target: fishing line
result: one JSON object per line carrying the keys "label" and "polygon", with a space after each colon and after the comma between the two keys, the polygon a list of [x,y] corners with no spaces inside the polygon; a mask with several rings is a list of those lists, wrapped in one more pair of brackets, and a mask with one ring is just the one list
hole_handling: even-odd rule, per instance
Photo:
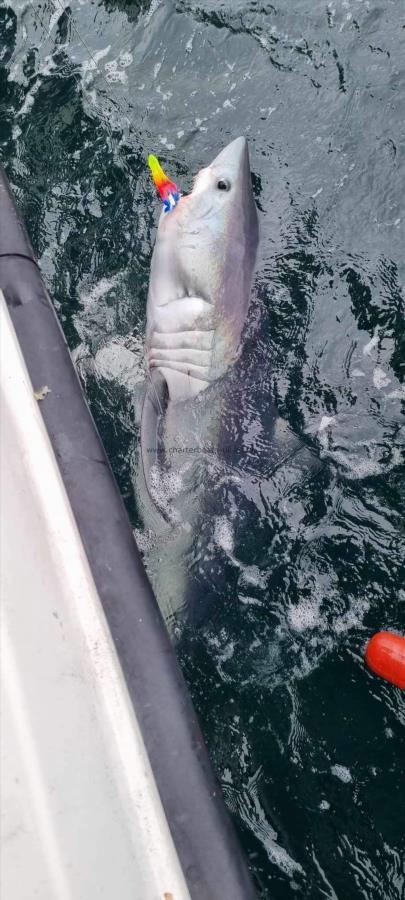
{"label": "fishing line", "polygon": [[[71,17],[71,25],[73,30],[85,48],[94,64],[96,70],[109,89],[108,82],[104,75],[104,73],[99,69],[98,64],[90,48],[85,40],[81,35],[74,23]],[[161,416],[163,416],[163,410],[161,405],[159,396],[152,378],[150,371],[148,367],[147,372],[148,378],[157,402]],[[59,0],[54,0],[59,8],[65,13],[65,8]],[[117,105],[121,113],[124,112],[117,101]]]}
{"label": "fishing line", "polygon": [[[72,9],[64,6],[61,0],[53,0],[54,10],[59,9],[62,14],[67,13],[69,8],[69,22],[72,30],[88,54],[94,66],[96,72],[104,82],[106,99],[112,106],[117,108],[122,117],[128,121],[128,127],[129,131],[134,131],[134,127],[132,123],[132,113],[136,113],[136,109],[129,100],[125,100],[126,106],[126,110],[119,99],[113,99],[110,94],[110,84],[104,73],[100,67],[96,58],[86,39],[83,37],[74,21]],[[148,106],[141,115],[141,123],[136,140],[136,147],[132,148],[139,150],[144,154],[143,145],[142,134],[146,134],[153,144],[157,137],[144,125],[145,121],[150,114],[150,110]],[[119,140],[114,134],[109,122],[105,119],[105,124],[112,139]],[[168,154],[165,147],[164,158],[177,163],[174,157]],[[29,0],[34,12],[33,0]],[[118,145],[118,151],[121,152],[121,147]]]}
{"label": "fishing line", "polygon": [[[109,95],[110,86],[108,81],[98,64],[98,62],[93,52],[85,38],[83,37],[74,21],[72,11],[69,7],[65,7],[60,0],[53,0],[53,8],[55,12],[60,11],[62,15],[68,16],[70,27],[85,50],[93,64],[95,72],[99,75],[106,87],[106,97],[107,101],[117,108],[123,118],[128,120],[128,114],[129,110],[135,111],[131,103],[127,100],[127,110],[124,109],[119,100],[113,100]],[[149,369],[147,369],[147,374],[149,382],[161,415],[163,417],[163,411],[159,395],[153,380]],[[34,5],[33,0],[29,0],[34,16],[39,18],[40,23],[43,29],[47,34],[49,39],[51,34],[51,29],[46,27]],[[105,120],[105,125],[109,133],[111,141],[116,137],[108,120]],[[74,70],[78,87],[82,89],[84,85],[78,71]],[[150,136],[150,132],[144,128],[144,124],[145,116],[149,114],[149,110],[147,108],[143,115],[140,131],[146,131]],[[129,168],[126,159],[123,159],[125,168]],[[138,140],[138,145],[136,149],[139,150],[142,141]],[[121,146],[119,144],[118,152],[122,154]],[[124,188],[121,194],[127,192]],[[131,122],[128,128],[132,128]],[[172,186],[177,190],[176,185]]]}
{"label": "fishing line", "polygon": [[[108,81],[98,64],[93,52],[85,39],[81,34],[75,23],[71,9],[68,11],[59,0],[53,0],[55,12],[58,9],[64,14],[68,15],[70,27],[88,54],[95,71],[104,83],[105,87],[105,97],[107,101],[112,107],[116,107],[123,118],[128,120],[128,115],[129,111],[134,109],[128,100],[126,111],[118,99],[114,99],[109,95],[110,86]],[[119,144],[119,139],[114,133],[111,124],[106,116],[103,116],[104,121],[103,123],[109,135],[111,142],[118,141],[118,151],[124,163],[125,168],[130,169]],[[85,89],[85,85],[77,71],[76,72],[78,86],[81,90]],[[129,121],[129,130],[133,128]],[[136,149],[139,150],[140,140]],[[32,0],[30,1],[32,6]]]}
{"label": "fishing line", "polygon": [[[84,38],[83,38],[74,22],[73,18],[73,14],[71,11],[69,19],[72,29],[75,33],[79,40],[85,48],[94,64],[95,68],[105,82],[108,88],[108,83],[106,78],[99,68],[97,61],[94,56],[91,49]],[[66,13],[68,7],[63,6],[61,0],[53,0],[53,1],[61,11],[62,13]]]}
{"label": "fishing line", "polygon": [[[120,159],[120,165],[130,178],[139,178],[139,171],[134,171],[133,160],[128,160],[128,154],[134,153],[138,162],[140,156],[145,157],[145,136],[152,147],[157,137],[146,127],[145,122],[150,113],[150,107],[146,106],[143,112],[138,113],[130,101],[125,99],[125,107],[119,98],[113,98],[110,94],[110,85],[104,73],[100,67],[93,51],[75,23],[70,6],[64,6],[61,0],[53,0],[52,7],[54,13],[60,11],[61,15],[66,14],[70,27],[85,50],[94,67],[94,71],[103,81],[104,90],[99,92],[104,98],[107,105],[107,110],[100,110],[90,95],[90,101],[93,100],[93,106],[102,117],[102,125],[107,133],[111,150],[115,147],[115,151]],[[73,75],[76,81],[78,92],[85,96],[89,103],[85,81],[85,73],[80,74],[77,67],[73,67]],[[118,122],[115,131],[111,121],[111,109],[116,109],[126,125],[128,130],[128,139],[123,138],[125,125]],[[35,18],[39,19],[42,29],[50,39],[51,33],[51,28],[45,25],[34,5],[34,0],[28,0]],[[124,187],[115,192],[115,206],[127,194],[128,188]],[[165,147],[164,159],[169,160],[177,166],[179,161],[169,154]],[[133,124],[134,112],[140,120],[140,127],[136,130]],[[83,201],[92,190],[92,185],[82,195]],[[82,71],[84,64],[79,64]],[[121,136],[116,133],[121,130]],[[100,142],[104,141],[101,135]]]}

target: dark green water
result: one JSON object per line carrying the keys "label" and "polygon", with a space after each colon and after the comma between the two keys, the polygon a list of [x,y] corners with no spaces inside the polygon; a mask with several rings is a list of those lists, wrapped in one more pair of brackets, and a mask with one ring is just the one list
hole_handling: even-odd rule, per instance
{"label": "dark green water", "polygon": [[[361,659],[366,639],[378,628],[405,630],[404,523],[404,386],[405,7],[402,0],[313,0],[162,2],[13,1],[0,4],[0,150],[131,517],[140,537],[142,528],[131,483],[137,436],[133,397],[143,377],[142,352],[149,267],[158,210],[145,165],[145,153],[155,151],[183,188],[229,139],[243,133],[249,138],[255,192],[262,226],[260,258],[242,358],[227,385],[238,412],[226,425],[235,450],[232,459],[199,461],[206,492],[198,525],[181,563],[199,589],[199,626],[185,628],[179,654],[223,789],[263,899],[395,900],[405,897],[405,705],[403,693],[368,674]],[[273,401],[296,434],[311,446],[319,468],[274,464]],[[160,596],[171,564],[167,548],[159,570],[148,560]],[[78,35],[79,31],[97,61],[97,69]]]}

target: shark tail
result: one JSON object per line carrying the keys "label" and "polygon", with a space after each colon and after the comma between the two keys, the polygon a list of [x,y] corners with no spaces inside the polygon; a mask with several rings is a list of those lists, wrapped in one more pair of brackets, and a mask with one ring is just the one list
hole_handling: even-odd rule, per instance
{"label": "shark tail", "polygon": [[163,448],[160,433],[164,414],[167,407],[168,397],[167,382],[159,369],[153,368],[149,374],[142,408],[140,430],[140,444],[141,462],[145,487],[150,500],[166,522],[170,522],[170,516],[160,503],[155,491],[152,486],[152,469],[158,470],[162,461]]}

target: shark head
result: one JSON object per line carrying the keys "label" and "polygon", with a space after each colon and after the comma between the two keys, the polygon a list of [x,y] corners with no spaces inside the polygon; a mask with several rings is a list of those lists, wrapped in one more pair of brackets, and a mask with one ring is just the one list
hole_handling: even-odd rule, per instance
{"label": "shark head", "polygon": [[184,227],[199,231],[199,249],[202,265],[214,264],[214,269],[207,278],[207,268],[202,289],[206,289],[217,309],[219,315],[226,315],[230,321],[240,322],[239,334],[246,316],[258,243],[258,219],[253,193],[247,141],[244,137],[239,137],[222,150],[209,166],[198,173],[191,196],[184,199]]}
{"label": "shark head", "polygon": [[[247,140],[240,136],[223,149],[210,164],[197,174],[191,194],[182,196],[174,209],[161,214],[152,261],[148,303],[148,347],[153,349],[150,364],[165,370],[170,395],[178,399],[193,395],[225,371],[236,356],[248,308],[258,243],[258,219],[253,194]],[[169,334],[188,332],[192,346],[189,353],[173,338],[172,355]],[[165,355],[154,351],[153,331],[166,332]],[[187,390],[184,377],[181,389],[179,378],[167,372],[176,366],[175,356],[178,362],[177,371],[196,381]],[[208,360],[208,332],[211,336],[212,359]],[[194,332],[201,334],[201,346],[197,346]],[[163,365],[166,358],[169,365]]]}
{"label": "shark head", "polygon": [[141,453],[143,474],[148,493],[166,518],[153,493],[151,472],[159,470],[159,422],[165,410],[194,397],[225,373],[236,357],[248,308],[258,243],[258,219],[253,195],[247,143],[244,137],[239,137],[222,150],[209,165],[199,172],[190,195],[181,197],[172,210],[161,214],[152,258],[147,307],[146,354],[148,377],[141,417]]}

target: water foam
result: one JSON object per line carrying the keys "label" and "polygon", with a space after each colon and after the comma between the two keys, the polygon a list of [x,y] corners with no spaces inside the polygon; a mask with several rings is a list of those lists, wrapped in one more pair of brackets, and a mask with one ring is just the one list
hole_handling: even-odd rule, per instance
{"label": "water foam", "polygon": [[218,547],[222,549],[226,554],[233,557],[234,547],[234,537],[232,525],[230,521],[224,516],[216,517],[214,525],[214,540]]}
{"label": "water foam", "polygon": [[84,279],[81,284],[79,290],[79,297],[82,304],[87,307],[96,304],[101,298],[105,296],[118,285],[122,277],[117,274],[108,278],[104,277],[90,287],[89,283]]}
{"label": "water foam", "polygon": [[339,764],[335,764],[331,766],[331,773],[341,781],[346,784],[350,783],[352,780],[352,776],[349,768],[343,765]]}

